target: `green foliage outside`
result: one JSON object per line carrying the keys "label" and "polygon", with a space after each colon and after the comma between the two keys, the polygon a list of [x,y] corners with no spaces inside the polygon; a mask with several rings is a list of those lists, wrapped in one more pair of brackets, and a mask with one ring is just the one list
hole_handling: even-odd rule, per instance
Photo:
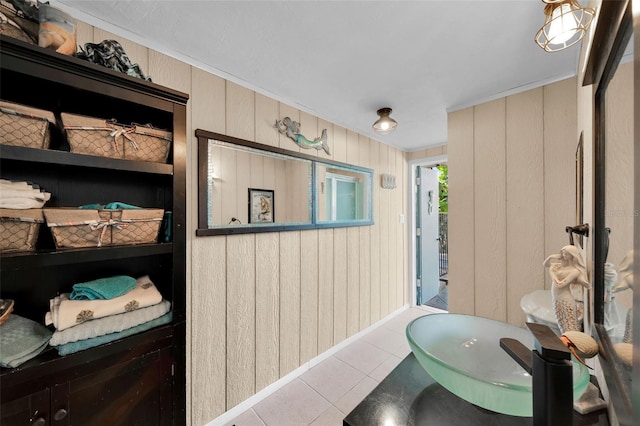
{"label": "green foliage outside", "polygon": [[436,167],[440,173],[439,174],[439,206],[440,212],[448,212],[448,165],[438,165]]}

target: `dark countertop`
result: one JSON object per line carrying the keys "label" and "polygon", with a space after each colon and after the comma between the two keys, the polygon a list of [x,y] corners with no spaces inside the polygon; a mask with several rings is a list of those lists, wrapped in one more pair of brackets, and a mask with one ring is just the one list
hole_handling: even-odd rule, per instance
{"label": "dark countertop", "polygon": [[[492,425],[500,426],[533,425],[533,419],[529,417],[516,417],[493,412],[474,405],[456,396],[434,381],[417,361],[411,352],[344,420],[344,426],[370,426],[374,425],[401,426],[475,425],[481,426]],[[601,410],[585,415],[581,415],[574,411],[574,426],[585,426],[590,425],[609,426],[606,410]]]}

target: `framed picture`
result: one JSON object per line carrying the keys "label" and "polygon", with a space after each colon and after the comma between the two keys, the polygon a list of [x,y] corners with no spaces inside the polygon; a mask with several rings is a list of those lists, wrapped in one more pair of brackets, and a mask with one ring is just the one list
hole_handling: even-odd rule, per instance
{"label": "framed picture", "polygon": [[248,188],[248,217],[249,223],[274,223],[274,191],[271,190]]}

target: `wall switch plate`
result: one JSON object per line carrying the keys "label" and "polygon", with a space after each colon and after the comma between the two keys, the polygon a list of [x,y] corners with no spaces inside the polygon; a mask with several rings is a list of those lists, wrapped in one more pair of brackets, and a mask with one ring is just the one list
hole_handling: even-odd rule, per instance
{"label": "wall switch plate", "polygon": [[399,217],[399,223],[401,224],[405,223],[405,216],[404,214],[400,214]]}

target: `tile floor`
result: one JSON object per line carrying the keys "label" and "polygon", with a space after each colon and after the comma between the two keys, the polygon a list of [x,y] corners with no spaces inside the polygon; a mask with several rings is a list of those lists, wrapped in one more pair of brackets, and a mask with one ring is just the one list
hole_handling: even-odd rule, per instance
{"label": "tile floor", "polygon": [[425,306],[407,309],[312,368],[255,405],[228,423],[227,426],[342,426],[343,419],[411,352],[405,336],[405,327],[412,319],[426,314],[444,311]]}

